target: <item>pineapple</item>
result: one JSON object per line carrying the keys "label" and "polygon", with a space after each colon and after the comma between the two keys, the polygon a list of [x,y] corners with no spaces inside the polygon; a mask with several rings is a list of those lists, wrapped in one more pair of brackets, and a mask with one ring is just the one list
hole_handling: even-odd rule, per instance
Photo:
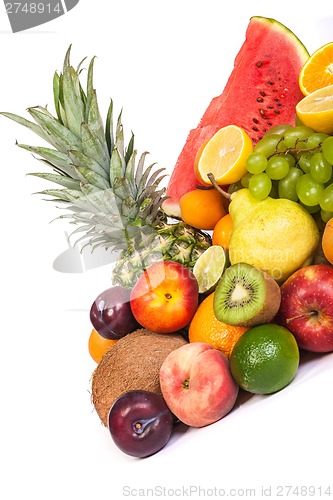
{"label": "pineapple", "polygon": [[94,57],[90,62],[87,75],[86,93],[81,85],[80,76],[82,61],[76,70],[70,64],[70,46],[64,60],[62,73],[55,73],[53,81],[55,117],[44,107],[38,106],[27,109],[34,122],[11,113],[2,114],[28,128],[50,144],[53,148],[29,146],[22,143],[18,146],[36,155],[40,161],[51,168],[52,172],[34,173],[30,174],[58,184],[61,188],[43,190],[40,194],[46,195],[68,211],[58,218],[66,219],[78,226],[73,232],[77,239],[91,246],[92,251],[98,246],[103,246],[107,249],[120,251],[120,256],[112,272],[112,283],[129,288],[133,287],[141,273],[152,263],[161,260],[174,260],[192,268],[201,253],[211,245],[210,236],[182,222],[169,223],[162,209],[162,203],[166,199],[165,189],[159,186],[165,176],[163,168],[156,169],[154,164],[145,167],[146,152],[139,156],[134,148],[134,138],[133,133],[126,147],[120,112],[114,128],[112,99],[108,110],[105,125],[102,120],[93,83]]}

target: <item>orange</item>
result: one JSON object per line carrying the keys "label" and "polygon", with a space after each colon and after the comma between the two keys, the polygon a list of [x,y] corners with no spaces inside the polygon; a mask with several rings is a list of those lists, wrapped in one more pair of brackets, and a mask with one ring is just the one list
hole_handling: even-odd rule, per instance
{"label": "orange", "polygon": [[227,250],[229,249],[230,239],[233,227],[232,220],[230,214],[228,213],[220,219],[214,227],[212,237],[212,241],[213,245],[218,245],[222,247]]}
{"label": "orange", "polygon": [[299,77],[299,84],[301,92],[306,96],[314,91],[329,85],[333,84],[333,42],[330,42],[319,48],[311,55],[302,68]]}
{"label": "orange", "polygon": [[202,189],[198,188],[187,193],[182,196],[179,203],[180,203],[181,217],[184,222],[198,229],[211,230],[213,229],[218,220],[226,214],[226,210],[224,206],[224,197],[215,188],[211,189]]}
{"label": "orange", "polygon": [[107,339],[103,337],[94,329],[92,329],[89,339],[88,344],[88,349],[90,355],[96,363],[99,363],[102,357],[105,353],[107,351],[118,341],[116,340]]}
{"label": "orange", "polygon": [[332,264],[333,264],[333,218],[332,218],[326,223],[322,238],[322,248],[325,256],[328,261]]}
{"label": "orange", "polygon": [[192,319],[189,326],[189,342],[204,342],[209,344],[220,351],[229,358],[234,346],[238,340],[248,328],[229,325],[219,321],[216,317],[213,310],[214,292],[213,292],[202,301]]}
{"label": "orange", "polygon": [[194,169],[197,179],[204,185],[211,185],[212,183],[208,174],[212,174],[215,180],[218,185],[225,185],[234,183],[240,180],[247,171],[246,166],[246,162],[253,149],[251,139],[244,129],[235,125],[229,125],[218,130],[213,136],[198,153],[199,156],[194,163]]}

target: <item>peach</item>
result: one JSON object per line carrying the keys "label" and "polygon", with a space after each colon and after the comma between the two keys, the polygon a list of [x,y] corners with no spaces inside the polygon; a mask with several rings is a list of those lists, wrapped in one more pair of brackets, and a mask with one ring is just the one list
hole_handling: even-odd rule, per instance
{"label": "peach", "polygon": [[239,386],[234,380],[229,369],[229,361],[224,354],[206,343],[200,342],[193,342],[180,347],[169,354],[164,361],[160,370],[160,384],[163,397],[169,408],[181,422],[193,427],[202,427],[213,423],[221,419],[233,408],[238,394]]}
{"label": "peach", "polygon": [[164,261],[153,264],[142,274],[131,292],[130,299],[130,304],[132,312],[137,321],[145,328],[158,333],[170,333],[180,330],[189,324],[198,306],[198,283],[194,275],[190,269],[179,263],[171,261]]}

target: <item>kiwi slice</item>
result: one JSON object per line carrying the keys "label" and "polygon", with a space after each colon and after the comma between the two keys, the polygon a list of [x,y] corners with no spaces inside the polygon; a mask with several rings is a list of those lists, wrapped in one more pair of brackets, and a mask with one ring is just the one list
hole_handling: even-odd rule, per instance
{"label": "kiwi slice", "polygon": [[214,311],[216,318],[220,321],[231,325],[235,325],[251,327],[256,325],[270,322],[279,310],[281,299],[281,295],[280,288],[276,281],[270,276],[254,266],[242,262],[230,266],[225,271],[219,281],[215,290],[214,299]]}

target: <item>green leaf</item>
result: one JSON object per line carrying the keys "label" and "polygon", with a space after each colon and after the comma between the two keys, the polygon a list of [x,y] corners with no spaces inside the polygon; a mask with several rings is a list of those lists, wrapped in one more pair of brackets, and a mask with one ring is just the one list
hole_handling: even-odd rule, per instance
{"label": "green leaf", "polygon": [[99,110],[96,93],[95,91],[92,91],[91,100],[89,109],[88,120],[87,122],[92,132],[99,141],[104,150],[106,156],[110,161],[110,156],[105,136],[104,129],[103,121]]}
{"label": "green leaf", "polygon": [[60,185],[67,188],[80,190],[80,181],[63,175],[54,174],[50,173],[31,173],[27,174],[29,175],[41,178]]}
{"label": "green leaf", "polygon": [[7,112],[0,112],[0,114],[12,120],[29,129],[43,139],[53,145],[54,145],[47,133],[43,130],[41,126],[37,125],[37,124],[26,119],[25,118],[15,114]]}
{"label": "green leaf", "polygon": [[122,178],[124,174],[125,163],[119,152],[119,151],[116,145],[112,152],[110,164],[110,182],[112,187],[114,183],[117,178]]}
{"label": "green leaf", "polygon": [[68,129],[60,123],[57,119],[46,114],[36,108],[29,108],[28,111],[35,120],[42,128],[44,132],[48,137],[48,141],[56,147],[60,151],[66,153],[68,149],[82,149],[82,145],[80,140]]}
{"label": "green leaf", "polygon": [[110,157],[114,146],[113,125],[113,103],[112,99],[111,99],[107,114],[105,131],[105,135],[108,148]]}
{"label": "green leaf", "polygon": [[109,182],[105,180],[102,176],[92,171],[88,168],[83,166],[77,166],[76,169],[82,182],[87,182],[92,185],[98,188],[99,189],[106,189],[110,188],[110,186]]}
{"label": "green leaf", "polygon": [[65,112],[69,129],[77,138],[81,138],[81,125],[85,118],[84,117],[85,111],[81,96],[79,80],[79,74],[70,66],[70,55],[71,45],[66,54],[63,66],[63,80],[62,84],[63,100],[63,105]]}
{"label": "green leaf", "polygon": [[83,166],[88,168],[99,175],[103,177],[108,183],[108,187],[110,187],[109,178],[108,174],[106,172],[100,164],[96,162],[93,158],[87,156],[81,151],[73,150],[68,152],[69,157],[75,166],[79,167]]}
{"label": "green leaf", "polygon": [[54,166],[65,172],[67,174],[76,179],[77,177],[73,165],[71,164],[69,156],[66,154],[50,148],[42,147],[36,147],[28,145],[22,144],[17,144],[17,146],[30,152],[36,154],[40,156],[48,161],[49,165]]}
{"label": "green leaf", "polygon": [[87,123],[83,123],[81,128],[82,132],[82,146],[84,154],[94,159],[104,168],[107,173],[109,169],[109,165],[110,161],[103,148],[99,140],[95,137]]}

